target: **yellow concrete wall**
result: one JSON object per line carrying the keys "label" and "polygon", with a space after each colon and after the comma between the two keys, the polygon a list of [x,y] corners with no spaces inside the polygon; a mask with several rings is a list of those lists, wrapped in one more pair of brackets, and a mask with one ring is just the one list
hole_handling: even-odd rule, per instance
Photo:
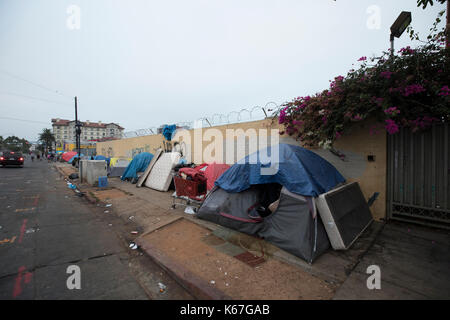
{"label": "yellow concrete wall", "polygon": [[[311,149],[334,165],[349,182],[358,181],[364,194],[367,199],[377,191],[381,194],[371,209],[374,218],[378,220],[386,217],[386,185],[387,173],[386,169],[387,141],[385,130],[376,135],[370,135],[370,128],[376,123],[372,120],[353,126],[351,132],[335,142],[334,147],[346,156],[346,161],[343,161],[329,151],[321,149]],[[164,138],[160,135],[145,136],[97,143],[97,153],[109,157],[122,157],[129,158],[141,152],[147,152],[154,153],[156,149],[163,147]],[[211,127],[216,130],[226,139],[226,129],[241,129],[245,131],[249,129],[255,129],[257,133],[259,129],[283,129],[277,122],[270,119]],[[186,146],[191,152],[193,163],[202,163],[205,149],[211,142],[205,141],[200,148],[192,145]],[[178,131],[173,141],[187,141],[186,139],[194,140],[194,135],[201,132],[193,130]],[[281,136],[279,142],[300,145],[300,143],[286,136]],[[370,154],[376,158],[374,162],[367,161]],[[207,128],[203,128],[201,134],[205,134]]]}

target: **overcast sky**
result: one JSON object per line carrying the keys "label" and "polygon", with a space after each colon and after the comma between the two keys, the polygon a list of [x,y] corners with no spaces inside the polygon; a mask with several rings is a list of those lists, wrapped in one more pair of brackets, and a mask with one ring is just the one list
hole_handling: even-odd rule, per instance
{"label": "overcast sky", "polygon": [[[223,114],[273,102],[280,104],[298,96],[313,94],[327,88],[330,80],[339,75],[345,75],[359,57],[376,55],[389,48],[389,28],[401,11],[412,11],[413,27],[425,36],[437,14],[446,7],[438,4],[424,10],[416,7],[416,0],[337,0],[112,0],[0,0],[0,135],[7,136],[12,134],[35,141],[43,127],[51,127],[50,118],[74,119],[73,96],[79,97],[79,117],[84,120],[120,123],[127,131],[192,120],[219,113]],[[396,49],[412,44],[405,33],[401,39],[396,39]],[[78,30],[76,10],[70,10],[72,4],[81,10]],[[24,119],[29,121],[18,121],[4,118]]]}

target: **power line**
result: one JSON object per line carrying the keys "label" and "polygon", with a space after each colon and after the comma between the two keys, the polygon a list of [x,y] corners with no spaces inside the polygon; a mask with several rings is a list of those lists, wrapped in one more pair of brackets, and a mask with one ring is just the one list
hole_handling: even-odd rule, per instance
{"label": "power line", "polygon": [[26,79],[19,76],[13,74],[9,72],[2,69],[0,69],[0,73],[1,72],[9,76],[19,80],[23,81],[40,88],[51,92],[62,96],[68,98],[72,99],[73,97],[66,95],[62,93],[57,90],[47,87],[32,81]]}
{"label": "power line", "polygon": [[48,125],[50,123],[46,122],[31,120],[23,119],[7,117],[0,117],[0,119],[7,120],[9,120],[20,121],[33,123],[46,124]]}
{"label": "power line", "polygon": [[9,92],[4,92],[0,91],[0,94],[3,94],[8,95],[21,97],[29,99],[52,103],[68,106],[72,106],[72,104],[59,102],[42,98],[35,97],[21,94]]}

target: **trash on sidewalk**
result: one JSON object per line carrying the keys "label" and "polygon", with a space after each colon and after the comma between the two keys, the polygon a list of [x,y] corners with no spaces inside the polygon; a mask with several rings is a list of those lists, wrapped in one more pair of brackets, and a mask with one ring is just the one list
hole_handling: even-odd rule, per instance
{"label": "trash on sidewalk", "polygon": [[76,188],[76,186],[74,184],[70,183],[68,183],[68,187],[73,190],[77,189]]}
{"label": "trash on sidewalk", "polygon": [[195,214],[196,212],[195,208],[191,206],[187,206],[184,212],[188,214]]}
{"label": "trash on sidewalk", "polygon": [[131,234],[136,235],[138,234],[138,231],[131,231]]}
{"label": "trash on sidewalk", "polygon": [[162,283],[158,283],[158,287],[159,287],[161,293],[165,291],[167,287]]}
{"label": "trash on sidewalk", "polygon": [[129,246],[132,250],[136,250],[138,247],[138,245],[133,242],[131,242]]}
{"label": "trash on sidewalk", "polygon": [[109,210],[105,210],[104,213],[109,213]]}
{"label": "trash on sidewalk", "polygon": [[111,207],[113,205],[111,204],[106,204],[105,207]]}
{"label": "trash on sidewalk", "polygon": [[74,180],[74,179],[78,179],[79,177],[78,173],[73,173],[69,175],[69,179]]}
{"label": "trash on sidewalk", "polygon": [[131,216],[127,219],[131,220],[134,219],[134,216]]}

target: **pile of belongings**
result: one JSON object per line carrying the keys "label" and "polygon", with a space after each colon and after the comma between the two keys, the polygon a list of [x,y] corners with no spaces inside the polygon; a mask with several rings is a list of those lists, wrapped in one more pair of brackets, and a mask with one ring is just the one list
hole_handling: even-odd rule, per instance
{"label": "pile of belongings", "polygon": [[144,172],[151,161],[153,157],[153,154],[145,152],[139,154],[137,154],[129,164],[126,168],[121,177],[121,180],[125,181],[131,181],[132,183],[136,183],[138,178],[138,173],[140,172]]}
{"label": "pile of belongings", "polygon": [[[260,150],[235,164],[217,179],[213,188],[198,211],[197,217],[204,219],[241,232],[262,238],[284,250],[311,263],[331,246],[329,236],[334,238],[333,229],[347,230],[339,234],[348,240],[347,245],[354,241],[373,219],[358,184],[343,185],[346,179],[328,162],[313,152],[298,146],[282,144]],[[333,214],[326,214],[326,210],[318,211],[316,201],[325,194],[334,194],[340,197],[335,199],[336,214],[332,219]],[[322,221],[322,215],[326,220],[326,226]],[[263,163],[261,159],[270,159],[267,164],[267,160]],[[271,155],[279,155],[271,160]]]}
{"label": "pile of belongings", "polygon": [[108,167],[110,165],[110,161],[111,159],[102,155],[96,155],[93,160],[105,160],[107,164]]}
{"label": "pile of belongings", "polygon": [[110,158],[107,170],[107,175],[110,177],[121,177],[132,160],[131,158]]}
{"label": "pile of belongings", "polygon": [[70,152],[64,152],[61,157],[63,161],[67,162],[72,159],[76,154],[77,156],[77,152],[73,151],[68,151]]}
{"label": "pile of belongings", "polygon": [[[204,163],[198,166],[192,165],[180,165],[175,168],[176,175],[177,175],[186,180],[190,180],[205,185],[203,194],[205,194],[213,189],[215,181],[226,171],[231,167],[226,164],[218,164],[214,162],[210,164]],[[198,201],[198,195],[193,198]],[[179,193],[177,191],[177,196]]]}

